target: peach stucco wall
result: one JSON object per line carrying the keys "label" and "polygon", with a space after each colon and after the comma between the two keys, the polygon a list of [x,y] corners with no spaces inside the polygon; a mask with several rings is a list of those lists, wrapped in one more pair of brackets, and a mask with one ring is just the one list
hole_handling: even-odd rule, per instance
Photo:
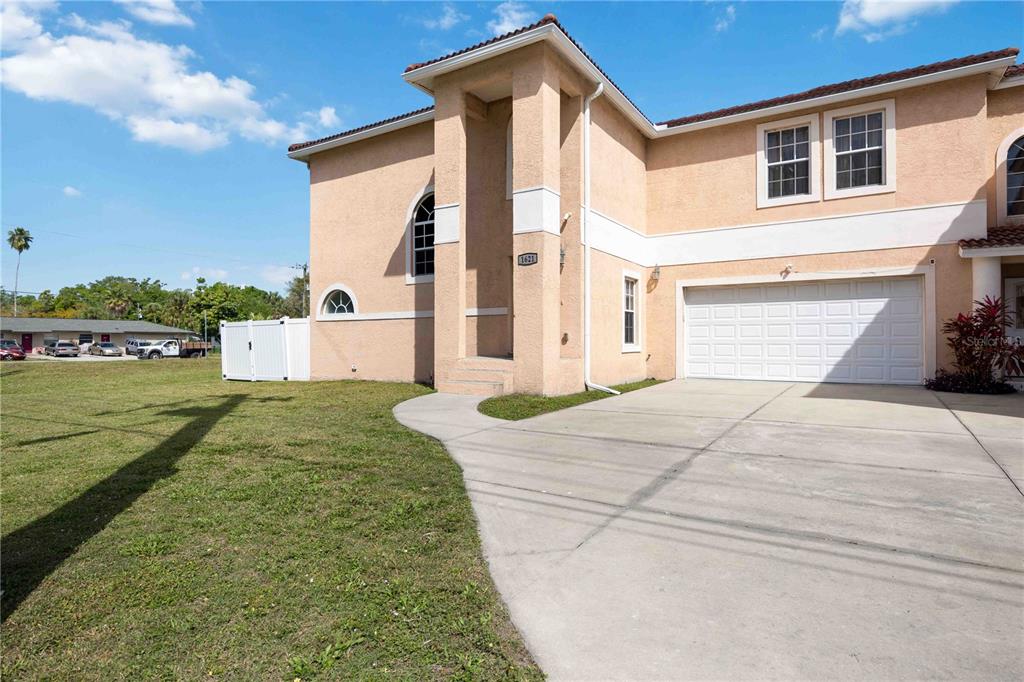
{"label": "peach stucco wall", "polygon": [[656,287],[646,295],[649,331],[645,350],[650,354],[647,370],[655,377],[665,379],[674,377],[676,369],[676,280],[705,279],[759,275],[775,276],[791,263],[797,272],[806,273],[925,266],[934,261],[936,288],[936,329],[931,331],[936,335],[937,367],[948,366],[950,358],[943,336],[937,331],[943,321],[971,308],[971,265],[969,260],[960,258],[956,244],[938,246],[855,252],[663,267]]}
{"label": "peach stucco wall", "polygon": [[[1000,90],[990,91],[988,101],[988,126],[986,144],[986,161],[993,171],[999,162],[996,158],[996,153],[1003,141],[1013,132],[1024,127],[1024,85]],[[995,176],[992,172],[986,186],[986,192],[988,203],[989,226],[993,226],[997,223],[996,190]]]}
{"label": "peach stucco wall", "polygon": [[[426,123],[315,155],[310,162],[311,251],[310,256],[310,288],[314,307],[330,284],[342,283],[356,295],[359,313],[433,310],[433,296],[431,284],[407,285],[405,235],[411,207],[433,181],[433,125]],[[432,324],[428,318],[380,321],[319,321],[311,314],[311,378],[367,377],[376,379],[425,380],[430,377],[429,360],[432,339],[423,330]],[[351,372],[351,364],[357,365],[357,373]]]}
{"label": "peach stucco wall", "polygon": [[646,231],[648,219],[648,188],[646,168],[647,158],[647,139],[604,97],[600,97],[592,103],[591,154],[591,202],[593,210],[642,232]]}
{"label": "peach stucco wall", "polygon": [[[647,355],[649,351],[648,329],[659,335],[666,333],[665,329],[649,327],[647,321],[648,298],[646,291],[649,275],[647,271],[633,263],[593,249],[592,254],[592,285],[591,378],[598,384],[611,385],[640,380],[648,377]],[[639,274],[638,293],[640,312],[640,352],[622,352],[623,285],[624,270]]]}
{"label": "peach stucco wall", "polygon": [[700,130],[648,142],[648,234],[801,219],[982,199],[992,170],[987,150],[986,81],[985,76],[953,80],[863,100],[855,100],[817,111],[820,128],[825,110],[891,98],[895,100],[896,138],[896,192],[757,209],[756,125],[798,116],[807,111]]}

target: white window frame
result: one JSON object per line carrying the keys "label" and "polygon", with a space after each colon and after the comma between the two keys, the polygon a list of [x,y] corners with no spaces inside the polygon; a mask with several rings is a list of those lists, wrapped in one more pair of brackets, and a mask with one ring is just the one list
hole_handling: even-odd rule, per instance
{"label": "white window frame", "polygon": [[1024,136],[1024,127],[1016,129],[1003,140],[998,149],[996,157],[996,177],[997,195],[996,199],[997,219],[997,225],[1001,226],[1010,225],[1024,225],[1024,215],[1008,216],[1007,207],[1007,159],[1010,146],[1019,138]]}
{"label": "white window frame", "polygon": [[[825,200],[889,193],[896,191],[896,150],[895,99],[887,99],[824,112],[823,122],[824,134],[824,150]],[[834,145],[834,119],[882,111],[883,115],[883,184],[839,189],[836,186],[836,153]]]}
{"label": "white window frame", "polygon": [[[358,315],[359,307],[358,301],[352,289],[343,283],[336,282],[324,288],[318,300],[316,311],[316,319],[325,321],[330,320],[352,319]],[[334,292],[339,290],[345,292],[351,299],[354,310],[350,313],[328,313],[324,312],[324,307],[328,297]]]}
{"label": "white window frame", "polygon": [[[436,197],[433,184],[428,184],[415,195],[407,211],[405,238],[406,284],[410,285],[430,283],[434,282],[434,275],[414,275],[413,251],[414,247],[414,229],[415,209],[427,194],[435,194],[435,241],[437,229],[437,212]],[[435,256],[436,254],[436,243],[435,245]]]}
{"label": "white window frame", "polygon": [[[756,127],[757,139],[756,143],[757,171],[757,209],[804,203],[817,202],[821,200],[821,183],[819,114],[815,113],[788,119],[760,124]],[[768,166],[765,142],[768,132],[804,126],[808,126],[809,162],[809,194],[770,198],[768,194]]]}
{"label": "white window frame", "polygon": [[[639,272],[628,270],[623,270],[620,280],[620,333],[621,349],[623,353],[637,353],[642,352],[642,325],[643,293],[642,284],[643,280]],[[625,343],[625,321],[626,305],[625,284],[626,280],[635,280],[635,286],[633,299],[634,331],[634,343]]]}

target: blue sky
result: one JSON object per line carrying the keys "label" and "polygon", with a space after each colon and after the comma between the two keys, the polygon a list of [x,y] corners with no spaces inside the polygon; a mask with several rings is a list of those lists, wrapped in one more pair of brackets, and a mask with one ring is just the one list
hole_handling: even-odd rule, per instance
{"label": "blue sky", "polygon": [[[806,89],[822,84],[1024,43],[1024,3],[922,1],[906,3],[865,0],[843,2],[531,3],[309,3],[181,2],[148,0],[139,2],[3,3],[2,120],[2,220],[4,234],[16,224],[32,231],[36,241],[23,258],[20,290],[36,292],[113,275],[160,278],[172,287],[193,287],[196,276],[277,289],[294,273],[288,266],[308,259],[308,173],[303,165],[285,158],[287,143],[344,129],[430,104],[429,98],[400,80],[405,65],[453,51],[552,12],[648,116],[655,121]],[[5,244],[2,257],[2,285],[13,288],[15,257]]]}

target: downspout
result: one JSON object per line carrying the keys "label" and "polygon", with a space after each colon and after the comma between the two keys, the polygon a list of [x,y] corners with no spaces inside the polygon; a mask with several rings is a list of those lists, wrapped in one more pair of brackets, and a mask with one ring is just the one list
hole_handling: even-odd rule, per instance
{"label": "downspout", "polygon": [[581,230],[584,248],[584,365],[584,380],[586,389],[598,390],[617,395],[620,393],[613,389],[593,383],[591,378],[591,250],[589,233],[591,204],[591,159],[590,146],[591,102],[603,93],[604,85],[603,81],[598,83],[597,87],[593,93],[585,98],[583,104],[583,164],[584,188]]}

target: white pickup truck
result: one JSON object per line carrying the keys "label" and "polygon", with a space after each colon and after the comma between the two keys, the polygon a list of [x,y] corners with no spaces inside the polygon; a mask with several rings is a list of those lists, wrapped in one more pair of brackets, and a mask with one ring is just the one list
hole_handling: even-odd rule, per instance
{"label": "white pickup truck", "polygon": [[161,359],[165,357],[200,358],[206,356],[210,348],[210,344],[202,341],[171,339],[148,341],[138,341],[137,344],[128,343],[128,352],[133,352],[141,359]]}

